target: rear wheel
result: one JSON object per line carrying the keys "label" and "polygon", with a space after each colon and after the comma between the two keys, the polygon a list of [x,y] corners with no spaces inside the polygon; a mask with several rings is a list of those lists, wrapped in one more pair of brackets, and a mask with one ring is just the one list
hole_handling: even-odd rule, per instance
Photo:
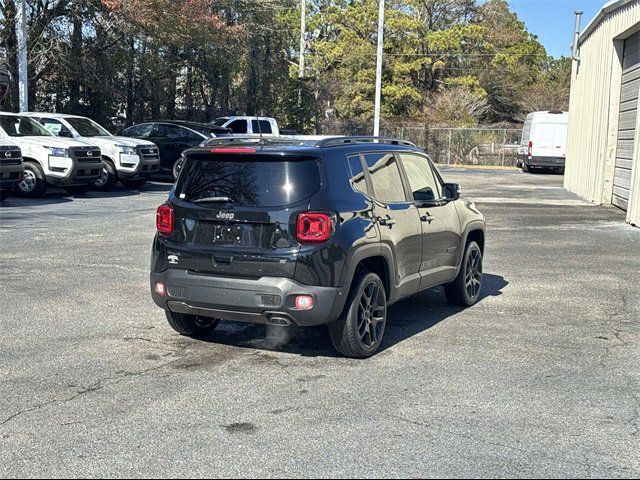
{"label": "rear wheel", "polygon": [[445,294],[448,301],[454,305],[463,306],[471,306],[479,301],[482,283],[482,273],[483,263],[482,252],[479,246],[474,240],[467,244],[461,267],[457,277],[454,281],[444,286]]}
{"label": "rear wheel", "polygon": [[205,334],[214,330],[219,324],[221,320],[202,316],[177,313],[169,311],[165,311],[167,320],[169,324],[174,330],[182,335],[191,336],[196,336]]}
{"label": "rear wheel", "polygon": [[139,189],[143,187],[146,183],[147,179],[137,179],[135,180],[121,180],[121,182],[126,188],[133,189]]}
{"label": "rear wheel", "polygon": [[374,354],[380,346],[386,326],[387,310],[387,300],[384,285],[376,274],[369,272],[360,272],[354,279],[344,312],[340,318],[329,325],[329,332],[332,343],[336,350],[346,356],[356,358],[365,358]]}
{"label": "rear wheel", "polygon": [[94,186],[97,190],[106,191],[110,191],[114,189],[116,185],[117,181],[117,174],[114,166],[109,161],[103,160],[103,167],[99,177],[95,182]]}
{"label": "rear wheel", "polygon": [[48,185],[44,173],[38,165],[29,162],[24,164],[25,170],[22,181],[18,183],[18,187],[16,191],[19,195],[27,197],[42,197],[46,192]]}

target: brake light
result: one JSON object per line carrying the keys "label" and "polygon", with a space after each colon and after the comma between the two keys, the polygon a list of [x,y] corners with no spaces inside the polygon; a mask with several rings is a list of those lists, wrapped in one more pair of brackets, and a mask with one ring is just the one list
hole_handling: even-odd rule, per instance
{"label": "brake light", "polygon": [[307,212],[299,214],[297,224],[297,238],[300,243],[320,243],[329,239],[333,232],[334,228],[333,220],[326,213]]}
{"label": "brake light", "polygon": [[166,204],[161,206],[157,208],[156,224],[158,232],[166,235],[170,235],[173,231],[174,225],[174,212],[172,207]]}
{"label": "brake light", "polygon": [[239,154],[250,153],[254,153],[258,150],[256,148],[248,147],[219,147],[210,149],[211,153]]}
{"label": "brake light", "polygon": [[531,157],[532,157],[532,153],[533,143],[532,141],[529,141],[528,148],[528,156]]}

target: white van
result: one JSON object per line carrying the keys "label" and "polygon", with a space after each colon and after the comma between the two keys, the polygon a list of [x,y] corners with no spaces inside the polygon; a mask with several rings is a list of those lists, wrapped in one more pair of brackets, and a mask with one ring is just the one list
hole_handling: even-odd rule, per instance
{"label": "white van", "polygon": [[526,172],[535,169],[552,169],[564,172],[566,151],[568,112],[554,111],[542,111],[530,113],[526,118],[518,151],[518,165]]}

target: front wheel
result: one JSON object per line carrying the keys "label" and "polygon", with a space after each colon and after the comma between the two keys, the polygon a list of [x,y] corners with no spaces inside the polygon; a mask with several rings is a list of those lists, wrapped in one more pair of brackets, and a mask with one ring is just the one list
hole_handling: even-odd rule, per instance
{"label": "front wheel", "polygon": [[447,299],[451,304],[461,306],[471,306],[477,303],[480,297],[482,282],[482,277],[483,259],[482,252],[479,246],[474,240],[467,244],[459,273],[454,281],[444,286],[445,294]]}
{"label": "front wheel", "polygon": [[29,162],[24,164],[25,170],[23,178],[18,184],[17,193],[22,196],[27,197],[42,197],[46,192],[48,185],[44,174],[42,170],[38,165]]}
{"label": "front wheel", "polygon": [[172,173],[174,181],[177,181],[180,172],[183,165],[183,159],[179,158],[174,164],[172,168]]}
{"label": "front wheel", "polygon": [[121,182],[126,188],[133,189],[139,189],[143,187],[146,183],[147,179],[137,179],[135,180],[121,180]]}
{"label": "front wheel", "polygon": [[103,161],[103,167],[101,171],[100,175],[96,181],[95,180],[94,187],[98,190],[105,191],[109,191],[113,190],[116,185],[118,179],[117,174],[115,168],[111,163],[107,161]]}
{"label": "front wheel", "polygon": [[189,336],[199,336],[213,331],[220,324],[220,319],[211,318],[202,316],[185,314],[168,311],[165,311],[167,320],[169,324],[174,330],[182,335]]}
{"label": "front wheel", "polygon": [[385,331],[387,314],[387,298],[383,283],[376,274],[369,272],[360,272],[354,279],[344,312],[340,318],[329,325],[329,333],[334,348],[343,355],[354,358],[364,358],[372,356],[379,348]]}

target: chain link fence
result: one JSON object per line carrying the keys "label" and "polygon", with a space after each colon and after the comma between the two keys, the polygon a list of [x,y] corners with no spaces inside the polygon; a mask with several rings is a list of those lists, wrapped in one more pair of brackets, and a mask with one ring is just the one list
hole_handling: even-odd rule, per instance
{"label": "chain link fence", "polygon": [[[459,128],[442,126],[434,127],[418,124],[401,124],[385,123],[381,125],[380,135],[407,140],[415,144],[426,151],[436,163],[455,165],[506,166],[516,166],[518,145],[520,141],[522,129],[518,128],[501,126],[490,126]],[[323,124],[322,135],[371,135],[372,125],[367,123],[342,121]]]}

